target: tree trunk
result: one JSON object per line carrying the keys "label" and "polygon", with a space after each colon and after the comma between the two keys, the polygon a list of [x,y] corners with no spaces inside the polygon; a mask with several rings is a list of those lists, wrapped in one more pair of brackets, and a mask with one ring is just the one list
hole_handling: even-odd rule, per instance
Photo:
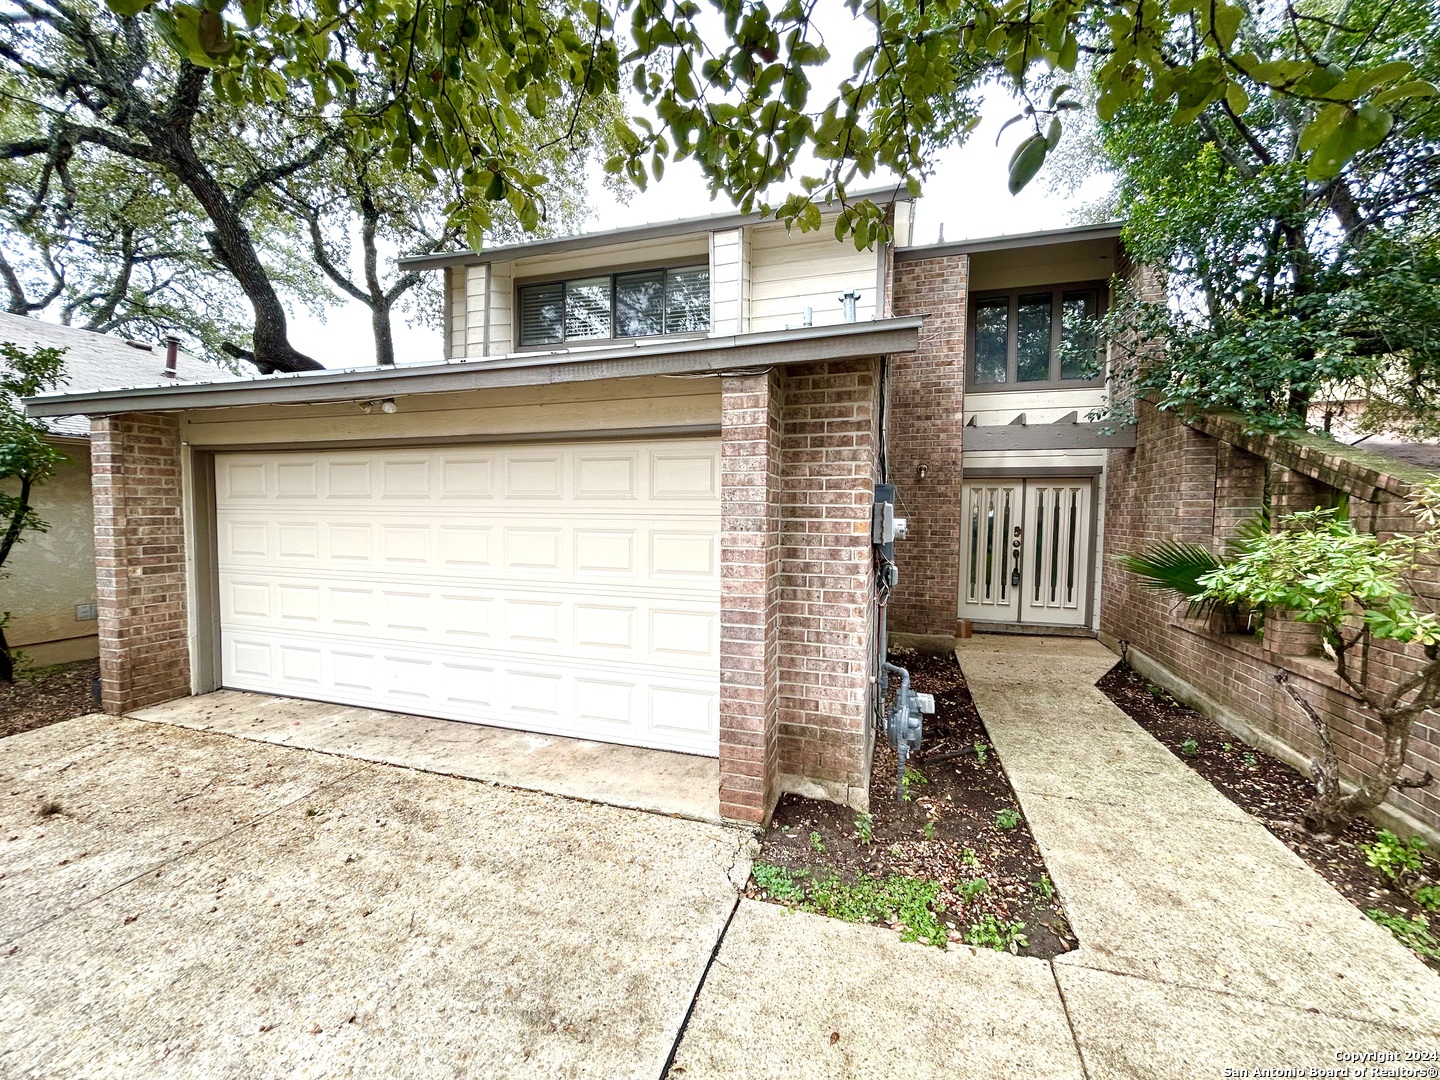
{"label": "tree trunk", "polygon": [[195,150],[190,127],[207,74],[187,63],[183,66],[176,101],[163,123],[146,124],[146,135],[174,175],[187,187],[204,209],[214,228],[206,235],[218,260],[231,272],[251,303],[255,316],[253,354],[233,348],[229,351],[250,361],[262,373],[322,370],[324,366],[289,345],[285,310],[255,250],[254,244],[237,208]]}
{"label": "tree trunk", "polygon": [[4,627],[8,617],[8,611],[0,620],[0,683],[11,684],[14,680],[14,663],[9,644],[4,633]]}
{"label": "tree trunk", "polygon": [[371,305],[372,317],[372,326],[375,342],[376,363],[380,366],[394,366],[396,362],[389,302],[382,300]]}

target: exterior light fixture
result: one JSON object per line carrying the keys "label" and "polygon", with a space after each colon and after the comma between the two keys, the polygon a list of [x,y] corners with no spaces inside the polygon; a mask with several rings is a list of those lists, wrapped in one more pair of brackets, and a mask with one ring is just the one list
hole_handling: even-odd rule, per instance
{"label": "exterior light fixture", "polygon": [[928,470],[928,465],[922,463],[918,467],[918,478],[922,480],[926,477]]}

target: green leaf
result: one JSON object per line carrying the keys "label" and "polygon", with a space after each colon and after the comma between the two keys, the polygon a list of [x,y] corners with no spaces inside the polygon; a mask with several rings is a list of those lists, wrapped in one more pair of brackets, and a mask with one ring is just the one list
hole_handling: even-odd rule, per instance
{"label": "green leaf", "polygon": [[156,0],[106,0],[106,6],[120,16],[126,18],[135,17],[152,7]]}
{"label": "green leaf", "polygon": [[1045,136],[1036,133],[1022,142],[1012,157],[1009,168],[1008,188],[1012,195],[1017,194],[1032,180],[1042,166],[1049,149]]}
{"label": "green leaf", "polygon": [[1413,80],[1390,88],[1379,93],[1369,102],[1374,106],[1383,108],[1396,101],[1411,98],[1437,96],[1437,89],[1432,83],[1422,80]]}

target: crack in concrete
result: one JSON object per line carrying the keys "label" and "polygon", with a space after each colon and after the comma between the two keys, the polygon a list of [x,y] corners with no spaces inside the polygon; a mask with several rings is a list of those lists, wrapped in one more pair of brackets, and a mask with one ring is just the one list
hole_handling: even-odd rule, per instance
{"label": "crack in concrete", "polygon": [[716,963],[721,948],[740,905],[741,897],[737,894],[689,1000],[669,1052],[660,1072],[659,1080],[667,1080],[687,1030],[696,1005],[712,968]]}
{"label": "crack in concrete", "polygon": [[[1384,1018],[1373,1015],[1297,1004],[1276,998],[1258,996],[1253,993],[1215,987],[1209,985],[1105,966],[1101,964],[1084,962],[1078,958],[1083,951],[1083,947],[1049,961],[1058,981],[1057,961],[1066,957],[1078,957],[1074,960],[1065,960],[1063,966],[1110,975],[1139,982],[1216,996],[1251,1005],[1260,1005],[1299,1014],[1325,1017],[1331,1019],[1409,1031],[1400,1018]],[[1422,1028],[1417,1029],[1425,1034],[1440,1035],[1440,1028]]]}
{"label": "crack in concrete", "polygon": [[1070,1009],[1062,987],[1052,958],[1048,963],[1049,968],[1074,1046],[1082,1075],[1086,1080],[1090,1079],[1090,1073]]}

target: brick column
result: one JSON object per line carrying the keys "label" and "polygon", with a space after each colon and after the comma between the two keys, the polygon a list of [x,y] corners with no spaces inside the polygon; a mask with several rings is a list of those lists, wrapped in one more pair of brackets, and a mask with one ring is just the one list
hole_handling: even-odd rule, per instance
{"label": "brick column", "polygon": [[92,484],[94,505],[98,624],[102,694],[105,711],[116,714],[190,694],[190,681],[179,419],[165,415],[127,414],[92,419]]}
{"label": "brick column", "polygon": [[875,633],[873,566],[870,531],[878,446],[878,360],[862,360],[809,365],[788,370],[781,454],[784,473],[780,619],[780,766],[785,786],[861,808],[866,807],[872,740],[868,711]]}
{"label": "brick column", "polygon": [[727,376],[722,379],[721,571],[720,802],[723,817],[760,824],[768,818],[778,794],[777,720],[779,687],[778,637],[780,562],[780,426],[784,376],[774,371],[759,375]]}
{"label": "brick column", "polygon": [[[956,625],[959,593],[965,340],[968,309],[968,256],[956,255],[895,263],[893,307],[897,315],[926,315],[917,353],[892,355],[889,362],[888,453],[891,480],[897,485],[902,506],[908,516],[909,536],[895,545],[901,580],[890,601],[890,630],[921,634],[953,634]],[[918,475],[921,465],[927,470],[923,479]]]}

